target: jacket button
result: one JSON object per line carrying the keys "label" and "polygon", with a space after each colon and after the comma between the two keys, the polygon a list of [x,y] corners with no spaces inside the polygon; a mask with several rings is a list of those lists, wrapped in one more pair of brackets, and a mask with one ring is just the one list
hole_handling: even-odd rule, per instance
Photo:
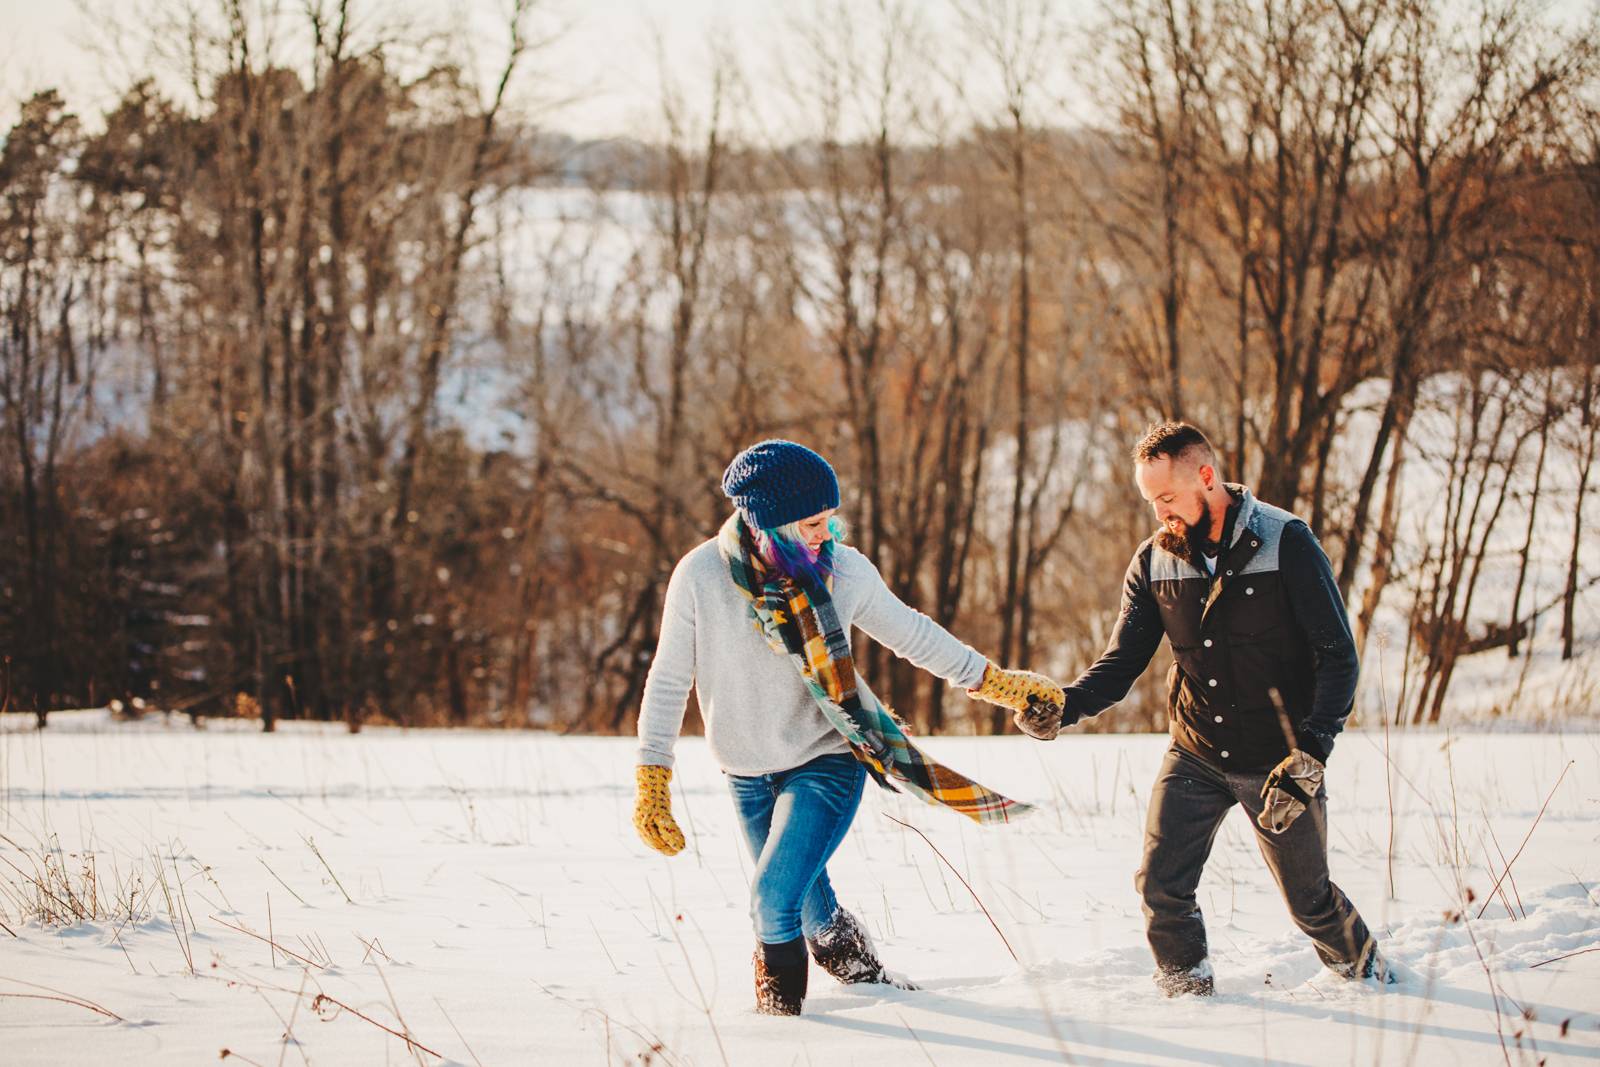
{"label": "jacket button", "polygon": [[1246,595],[1253,595],[1253,587],[1246,587]]}
{"label": "jacket button", "polygon": [[1214,721],[1219,724],[1223,722],[1223,717],[1219,715],[1214,717]]}
{"label": "jacket button", "polygon": [[1223,750],[1220,754],[1221,758],[1225,759],[1229,758],[1230,754],[1227,750]]}
{"label": "jacket button", "polygon": [[1232,569],[1230,569],[1226,571],[1226,575],[1231,576],[1235,573]]}
{"label": "jacket button", "polygon": [[1218,683],[1217,679],[1213,678],[1208,680],[1208,685],[1212,687],[1217,687]]}
{"label": "jacket button", "polygon": [[1205,639],[1203,643],[1205,648],[1206,647],[1208,648],[1213,646],[1213,639]]}

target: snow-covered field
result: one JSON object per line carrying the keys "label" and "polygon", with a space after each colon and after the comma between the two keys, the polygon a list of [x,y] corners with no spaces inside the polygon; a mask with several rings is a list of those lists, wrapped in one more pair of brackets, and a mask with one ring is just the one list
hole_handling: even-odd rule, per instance
{"label": "snow-covered field", "polygon": [[[855,826],[831,868],[841,899],[867,921],[889,963],[924,984],[922,992],[839,986],[816,968],[804,1016],[777,1020],[752,1013],[746,872],[724,785],[698,738],[681,743],[674,803],[691,845],[670,861],[643,848],[630,827],[632,742],[523,733],[364,731],[291,724],[268,736],[245,724],[118,724],[91,712],[57,715],[42,733],[18,715],[0,723],[0,1063],[11,1064],[213,1063],[224,1050],[243,1063],[681,1064],[1258,1063],[1293,1064],[1576,1062],[1600,1060],[1600,733],[1395,734],[1350,733],[1330,764],[1332,867],[1404,976],[1389,992],[1346,983],[1323,971],[1271,888],[1242,813],[1225,825],[1201,890],[1220,983],[1215,1001],[1166,1001],[1155,992],[1132,883],[1145,801],[1165,739],[1143,736],[931,740],[928,747],[954,765],[1044,810],[1017,826],[991,829],[869,789]],[[1504,857],[1517,857],[1501,893],[1489,898]],[[919,837],[884,816],[915,822],[956,870]],[[971,882],[999,933],[954,872]]]}

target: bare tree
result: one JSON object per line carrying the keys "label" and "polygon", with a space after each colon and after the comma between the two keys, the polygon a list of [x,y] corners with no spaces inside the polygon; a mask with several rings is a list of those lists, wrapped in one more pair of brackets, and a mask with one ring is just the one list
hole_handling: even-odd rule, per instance
{"label": "bare tree", "polygon": [[0,415],[5,433],[3,477],[20,499],[23,611],[28,623],[16,637],[18,679],[33,696],[42,726],[45,712],[75,688],[64,671],[60,591],[66,585],[65,520],[58,471],[95,379],[97,348],[84,342],[97,296],[92,269],[104,238],[72,211],[72,197],[59,188],[64,163],[76,155],[80,137],[79,124],[56,92],[46,90],[26,100],[0,151],[0,338]]}
{"label": "bare tree", "polygon": [[[997,76],[1003,121],[981,141],[1006,182],[1014,297],[1008,325],[1013,396],[1010,403],[1012,456],[1009,514],[1005,537],[1004,583],[1000,608],[1000,657],[1009,662],[1027,662],[1031,657],[1032,586],[1047,546],[1040,545],[1039,510],[1045,478],[1039,477],[1032,450],[1040,421],[1059,427],[1060,417],[1041,418],[1037,399],[1037,303],[1034,277],[1037,236],[1036,171],[1050,142],[1039,136],[1039,85],[1061,51],[1062,36],[1046,5],[1019,0],[997,0],[960,6],[967,32]],[[990,727],[997,733],[1006,728],[1006,715],[995,710]],[[1054,437],[1052,452],[1059,452],[1059,435]]]}
{"label": "bare tree", "polygon": [[727,178],[724,108],[734,70],[724,55],[718,58],[706,114],[698,119],[669,78],[664,57],[662,103],[666,137],[645,177],[650,225],[632,253],[625,280],[613,297],[622,327],[615,339],[627,357],[631,395],[624,403],[640,413],[642,428],[624,426],[591,455],[573,454],[560,468],[578,492],[615,508],[629,522],[645,549],[633,563],[631,584],[619,591],[620,620],[594,654],[592,674],[610,682],[597,720],[608,729],[618,729],[636,709],[659,630],[662,595],[674,561],[704,532],[693,525],[690,501],[706,478],[704,455],[694,448],[704,410],[692,405],[693,397],[709,384],[706,327],[709,303],[716,298],[711,272]]}
{"label": "bare tree", "polygon": [[1471,269],[1473,258],[1460,254],[1480,224],[1495,217],[1493,206],[1503,190],[1509,163],[1539,130],[1547,108],[1584,77],[1587,58],[1540,41],[1523,4],[1514,1],[1483,8],[1458,80],[1445,73],[1454,70],[1433,8],[1419,1],[1403,5],[1392,75],[1378,117],[1378,128],[1392,132],[1386,187],[1392,191],[1389,206],[1365,223],[1366,241],[1399,240],[1385,275],[1385,301],[1392,323],[1385,343],[1389,390],[1349,519],[1339,571],[1340,589],[1348,592],[1362,559],[1374,490],[1388,450],[1409,416],[1419,381],[1433,364],[1432,335],[1441,328],[1437,307],[1461,269]]}

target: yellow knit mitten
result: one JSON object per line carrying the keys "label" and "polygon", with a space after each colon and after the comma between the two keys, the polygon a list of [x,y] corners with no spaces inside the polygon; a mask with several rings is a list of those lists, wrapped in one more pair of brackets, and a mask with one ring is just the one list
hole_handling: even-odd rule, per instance
{"label": "yellow knit mitten", "polygon": [[1065,704],[1065,694],[1062,688],[1046,676],[1031,671],[1003,669],[989,663],[979,688],[967,690],[970,697],[1019,711],[1028,709],[1030,695],[1040,701],[1061,706]]}
{"label": "yellow knit mitten", "polygon": [[636,769],[636,803],[633,821],[640,838],[650,847],[669,856],[679,853],[685,846],[685,840],[671,813],[669,784],[672,772],[670,768],[652,765],[638,765]]}

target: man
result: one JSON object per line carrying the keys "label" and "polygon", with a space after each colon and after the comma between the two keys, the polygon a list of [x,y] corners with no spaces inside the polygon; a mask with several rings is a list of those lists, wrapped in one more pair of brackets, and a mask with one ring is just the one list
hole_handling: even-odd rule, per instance
{"label": "man", "polygon": [[1161,529],[1139,547],[1125,575],[1120,616],[1105,652],[1065,692],[1065,706],[1037,702],[1014,716],[1019,728],[1042,741],[1123,699],[1167,635],[1177,663],[1169,674],[1168,710],[1173,740],[1150,797],[1141,867],[1136,875],[1159,987],[1168,995],[1212,995],[1214,982],[1196,889],[1220,823],[1236,803],[1249,812],[1262,854],[1296,923],[1312,940],[1323,963],[1343,977],[1394,981],[1365,923],[1347,897],[1329,879],[1324,764],[1352,706],[1359,665],[1346,613],[1326,556],[1305,522],[1221,480],[1214,451],[1201,431],[1185,422],[1154,425],[1134,451],[1136,484],[1160,522]]}

